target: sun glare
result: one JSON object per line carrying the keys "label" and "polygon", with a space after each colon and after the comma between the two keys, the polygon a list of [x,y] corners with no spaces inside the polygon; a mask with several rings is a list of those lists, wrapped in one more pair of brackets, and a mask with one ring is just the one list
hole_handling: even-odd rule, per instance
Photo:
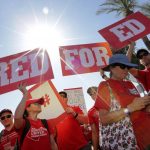
{"label": "sun glare", "polygon": [[31,27],[30,25],[30,28],[25,35],[25,39],[26,43],[28,46],[28,47],[33,48],[38,48],[36,47],[44,48],[48,49],[52,47],[56,47],[60,44],[62,43],[63,39],[61,35],[62,35],[59,31],[49,27],[48,25],[37,25],[39,26],[35,26]]}

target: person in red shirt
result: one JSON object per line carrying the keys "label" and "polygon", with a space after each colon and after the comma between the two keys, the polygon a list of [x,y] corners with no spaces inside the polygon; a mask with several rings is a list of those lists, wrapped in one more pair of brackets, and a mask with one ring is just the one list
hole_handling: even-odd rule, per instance
{"label": "person in red shirt", "polygon": [[62,90],[59,94],[63,100],[63,101],[66,105],[66,109],[65,110],[68,115],[67,116],[66,118],[56,125],[57,136],[56,139],[57,139],[58,149],[61,150],[91,150],[91,148],[90,143],[89,145],[87,141],[84,136],[84,135],[80,126],[82,124],[86,124],[88,121],[87,116],[85,116],[80,108],[76,106],[68,106],[67,103],[68,99],[67,98],[67,93],[63,91]]}
{"label": "person in red shirt", "polygon": [[30,124],[30,128],[25,137],[23,141],[20,146],[21,146],[21,150],[58,150],[57,146],[54,140],[53,133],[51,126],[48,121],[48,129],[42,124],[41,119],[40,119],[37,117],[38,115],[41,111],[41,106],[44,102],[44,100],[43,98],[35,99],[28,99],[28,92],[26,89],[26,88],[25,84],[20,84],[18,88],[23,94],[23,97],[21,101],[17,107],[15,113],[15,120],[14,125],[16,129],[18,132],[20,139],[24,130],[27,119],[28,120]]}
{"label": "person in red shirt", "polygon": [[[139,82],[141,82],[147,92],[149,92],[150,90],[150,54],[148,50],[144,49],[139,49],[137,52],[136,56],[140,61],[140,63],[146,68],[143,70],[141,70],[133,68],[129,70],[132,75],[137,79],[138,79]],[[131,61],[131,59],[134,47],[134,43],[131,43],[129,46],[129,48],[127,52],[127,55],[130,61]]]}
{"label": "person in red shirt", "polygon": [[[100,121],[102,125],[100,131],[102,135],[102,145],[104,149],[132,149],[130,148],[137,150],[138,147],[142,150],[146,149],[150,144],[150,129],[149,131],[150,123],[150,110],[147,108],[150,103],[150,96],[141,97],[133,84],[129,81],[125,80],[125,79],[128,74],[128,72],[131,67],[135,67],[135,64],[130,63],[127,56],[120,54],[116,54],[109,58],[109,63],[105,70],[108,69],[111,74],[111,78],[106,81],[101,82],[98,88],[98,92],[96,101],[95,106],[99,108]],[[119,126],[126,120],[125,126]],[[111,130],[105,130],[109,128]],[[130,131],[129,129],[130,126]],[[133,131],[132,129],[133,126]]]}
{"label": "person in red shirt", "polygon": [[8,109],[3,109],[0,113],[0,121],[1,123],[4,127],[5,128],[1,131],[0,136],[0,150],[12,150],[16,147],[14,146],[17,146],[17,141],[18,135],[14,128],[13,117],[12,111]]}
{"label": "person in red shirt", "polygon": [[[99,144],[99,115],[98,111],[95,107],[94,105],[88,112],[89,123],[91,127],[92,133],[92,140],[93,150],[97,150],[100,149]],[[87,93],[91,96],[92,100],[94,100],[95,103],[97,95],[97,90],[98,88],[94,86],[91,86],[93,87],[89,87],[87,90]]]}

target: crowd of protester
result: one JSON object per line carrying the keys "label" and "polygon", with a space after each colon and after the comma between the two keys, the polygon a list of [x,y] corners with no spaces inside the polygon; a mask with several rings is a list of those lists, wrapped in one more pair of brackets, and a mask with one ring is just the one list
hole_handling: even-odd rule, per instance
{"label": "crowd of protester", "polygon": [[[78,106],[69,106],[68,103],[67,93],[63,91],[59,92],[59,94],[65,106],[66,117],[54,127],[47,120],[38,118],[38,114],[42,111],[41,106],[44,102],[44,98],[32,99],[28,99],[28,92],[25,84],[21,84],[17,87],[23,95],[22,99],[17,107],[14,116],[11,110],[7,109],[0,110],[0,121],[4,128],[0,134],[0,150],[146,150],[150,149],[150,97],[148,94],[150,90],[150,53],[145,49],[138,50],[136,55],[140,62],[145,68],[145,70],[138,70],[136,64],[131,63],[131,56],[133,52],[133,42],[129,48],[127,55],[121,54],[114,54],[109,59],[109,64],[100,70],[100,74],[104,80],[100,83],[98,87],[92,86],[87,89],[87,93],[90,95],[92,100],[94,100],[94,106],[89,110],[86,116]],[[126,78],[129,72],[141,83],[147,92],[147,95],[141,97],[133,83]],[[110,77],[106,76],[105,71],[110,72]]]}

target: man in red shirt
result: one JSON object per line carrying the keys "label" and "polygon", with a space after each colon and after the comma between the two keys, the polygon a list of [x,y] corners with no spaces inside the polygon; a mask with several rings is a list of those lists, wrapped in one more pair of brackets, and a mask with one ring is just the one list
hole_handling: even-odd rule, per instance
{"label": "man in red shirt", "polygon": [[138,59],[139,59],[141,64],[145,66],[145,70],[138,70],[135,75],[135,76],[144,86],[147,92],[150,91],[150,54],[147,50],[143,49],[139,49],[141,50],[138,50],[137,55],[136,55]]}
{"label": "man in red shirt", "polygon": [[4,126],[4,130],[1,131],[0,136],[0,150],[13,150],[15,147],[17,143],[17,139],[18,135],[15,130],[14,127],[13,118],[12,111],[8,109],[3,109],[0,113],[0,121],[3,126]]}
{"label": "man in red shirt", "polygon": [[62,98],[67,107],[66,106],[66,110],[65,108],[67,114],[68,114],[66,118],[56,125],[57,135],[56,140],[57,138],[58,149],[61,150],[91,150],[91,146],[90,145],[85,138],[81,128],[80,125],[88,122],[87,116],[85,116],[80,108],[75,106],[68,106],[67,103],[68,99],[67,98],[67,93],[63,91],[61,92],[59,92],[59,94]]}
{"label": "man in red shirt", "polygon": [[[150,90],[150,52],[149,54],[148,50],[144,49],[139,49],[137,52],[136,56],[140,61],[140,63],[146,68],[143,70],[136,69],[134,68],[130,69],[129,72],[142,83],[146,91],[149,92]],[[129,46],[129,48],[127,54],[128,57],[131,62],[131,59],[134,47],[134,43],[131,43]]]}
{"label": "man in red shirt", "polygon": [[[99,114],[96,108],[95,107],[94,105],[88,112],[89,123],[91,127],[92,133],[92,144],[94,149],[92,150],[98,150],[99,148]],[[94,86],[93,87],[89,87],[87,90],[87,92],[91,97],[93,101],[94,99],[94,103],[95,102],[97,94],[97,90],[98,88]]]}

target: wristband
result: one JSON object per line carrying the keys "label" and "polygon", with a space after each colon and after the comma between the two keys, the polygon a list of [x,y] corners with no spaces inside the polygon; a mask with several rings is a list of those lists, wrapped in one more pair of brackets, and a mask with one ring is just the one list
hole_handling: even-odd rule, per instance
{"label": "wristband", "polygon": [[77,112],[74,117],[75,118],[77,118],[78,114]]}

